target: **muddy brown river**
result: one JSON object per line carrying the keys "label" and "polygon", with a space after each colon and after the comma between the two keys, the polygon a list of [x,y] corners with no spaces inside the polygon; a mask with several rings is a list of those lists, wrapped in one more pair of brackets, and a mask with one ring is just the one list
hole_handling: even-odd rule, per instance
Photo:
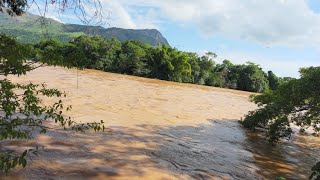
{"label": "muddy brown river", "polygon": [[0,174],[0,179],[274,179],[281,176],[290,179],[307,179],[310,174],[311,167],[320,159],[319,148],[319,137],[294,135],[292,140],[274,146],[270,145],[266,140],[242,128],[238,121],[247,112],[257,107],[247,99],[250,93],[225,89],[169,82],[90,70],[79,71],[77,87],[77,71],[65,69],[58,67],[44,67],[33,71],[26,76],[19,77],[8,77],[16,82],[33,82],[40,83],[45,82],[50,87],[58,88],[67,92],[69,96],[64,99],[65,104],[73,105],[73,111],[66,115],[71,115],[75,121],[88,122],[104,120],[107,127],[105,132],[96,133],[92,132],[80,133],[69,131],[64,131],[56,127],[45,135],[37,135],[33,141],[4,141],[0,143],[0,149],[28,149],[36,146],[43,147],[39,152],[39,157],[32,157],[26,169],[17,168],[6,176]]}

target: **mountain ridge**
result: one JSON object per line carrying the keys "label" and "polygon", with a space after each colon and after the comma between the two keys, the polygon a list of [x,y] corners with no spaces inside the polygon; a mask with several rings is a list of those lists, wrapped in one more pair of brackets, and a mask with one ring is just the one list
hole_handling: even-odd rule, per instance
{"label": "mountain ridge", "polygon": [[120,41],[131,40],[139,40],[154,46],[161,44],[169,45],[168,41],[163,36],[157,29],[126,29],[115,27],[106,28],[101,26],[92,26],[76,24],[65,24],[57,21],[53,19],[27,13],[21,16],[16,16],[12,17],[4,13],[0,13],[0,32],[9,35],[14,36],[20,41],[26,43],[31,43],[31,44],[39,42],[43,38],[49,38],[57,39],[63,42],[66,42],[80,35],[99,36],[106,38],[115,38]]}

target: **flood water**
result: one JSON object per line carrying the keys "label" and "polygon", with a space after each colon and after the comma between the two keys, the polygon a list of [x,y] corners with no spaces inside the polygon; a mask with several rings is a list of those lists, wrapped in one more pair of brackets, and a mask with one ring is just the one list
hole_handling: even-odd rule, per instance
{"label": "flood water", "polygon": [[0,148],[13,149],[32,148],[36,146],[44,147],[39,152],[39,157],[33,157],[25,169],[19,168],[11,172],[8,176],[0,175],[0,179],[274,179],[278,177],[285,177],[289,179],[307,179],[310,174],[311,167],[320,159],[319,147],[319,138],[308,136],[294,135],[292,140],[272,146],[265,139],[242,128],[238,121],[247,112],[257,107],[247,99],[250,93],[217,88],[168,82],[89,70],[79,71],[78,79],[76,70],[71,70],[55,67],[43,67],[32,72],[26,76],[9,78],[17,82],[22,82],[26,83],[30,81],[38,83],[45,82],[51,87],[58,88],[67,92],[68,96],[63,102],[73,106],[73,110],[68,115],[72,116],[76,121],[89,122],[105,120],[107,128],[105,132],[95,133],[91,132],[79,133],[60,130],[57,126],[45,135],[37,135],[34,141],[27,142],[21,141],[9,141],[1,142]]}

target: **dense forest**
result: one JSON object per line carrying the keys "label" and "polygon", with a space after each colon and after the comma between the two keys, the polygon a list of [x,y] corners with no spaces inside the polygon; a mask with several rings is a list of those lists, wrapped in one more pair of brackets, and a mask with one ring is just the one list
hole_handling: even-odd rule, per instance
{"label": "dense forest", "polygon": [[249,62],[240,65],[234,64],[230,60],[225,60],[220,64],[215,63],[216,53],[209,52],[202,56],[194,53],[180,51],[176,48],[172,48],[166,45],[161,45],[154,47],[140,41],[125,41],[121,42],[115,39],[107,39],[99,37],[80,36],[72,40],[67,43],[63,43],[52,39],[44,40],[33,46],[35,52],[33,55],[34,60],[38,60],[43,59],[40,54],[47,56],[55,62],[63,63],[78,67],[102,70],[102,71],[118,73],[158,79],[185,83],[189,83],[248,91],[255,92],[265,92],[269,90],[275,90],[281,83],[286,81],[291,78],[278,78],[271,70],[266,74],[259,65]]}

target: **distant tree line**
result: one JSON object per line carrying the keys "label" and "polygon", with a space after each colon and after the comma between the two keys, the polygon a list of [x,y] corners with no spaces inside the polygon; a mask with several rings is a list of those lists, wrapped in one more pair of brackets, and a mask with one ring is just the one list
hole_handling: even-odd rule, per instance
{"label": "distant tree line", "polygon": [[214,60],[217,56],[215,53],[209,52],[202,56],[194,53],[180,51],[176,49],[165,45],[161,45],[154,47],[140,41],[127,41],[121,42],[115,39],[107,39],[99,37],[80,36],[72,40],[67,43],[63,43],[52,39],[48,40],[44,40],[34,46],[35,52],[34,59],[44,59],[39,54],[49,57],[51,62],[69,64],[73,66],[85,68],[96,69],[104,71],[165,80],[177,82],[190,83],[211,86],[235,89],[254,92],[265,92],[269,90],[274,90],[282,83],[288,80],[288,78],[279,78],[271,71],[265,73],[260,66],[251,62],[247,62],[246,64],[238,65],[232,63],[228,60],[224,60],[221,64],[216,64]]}

